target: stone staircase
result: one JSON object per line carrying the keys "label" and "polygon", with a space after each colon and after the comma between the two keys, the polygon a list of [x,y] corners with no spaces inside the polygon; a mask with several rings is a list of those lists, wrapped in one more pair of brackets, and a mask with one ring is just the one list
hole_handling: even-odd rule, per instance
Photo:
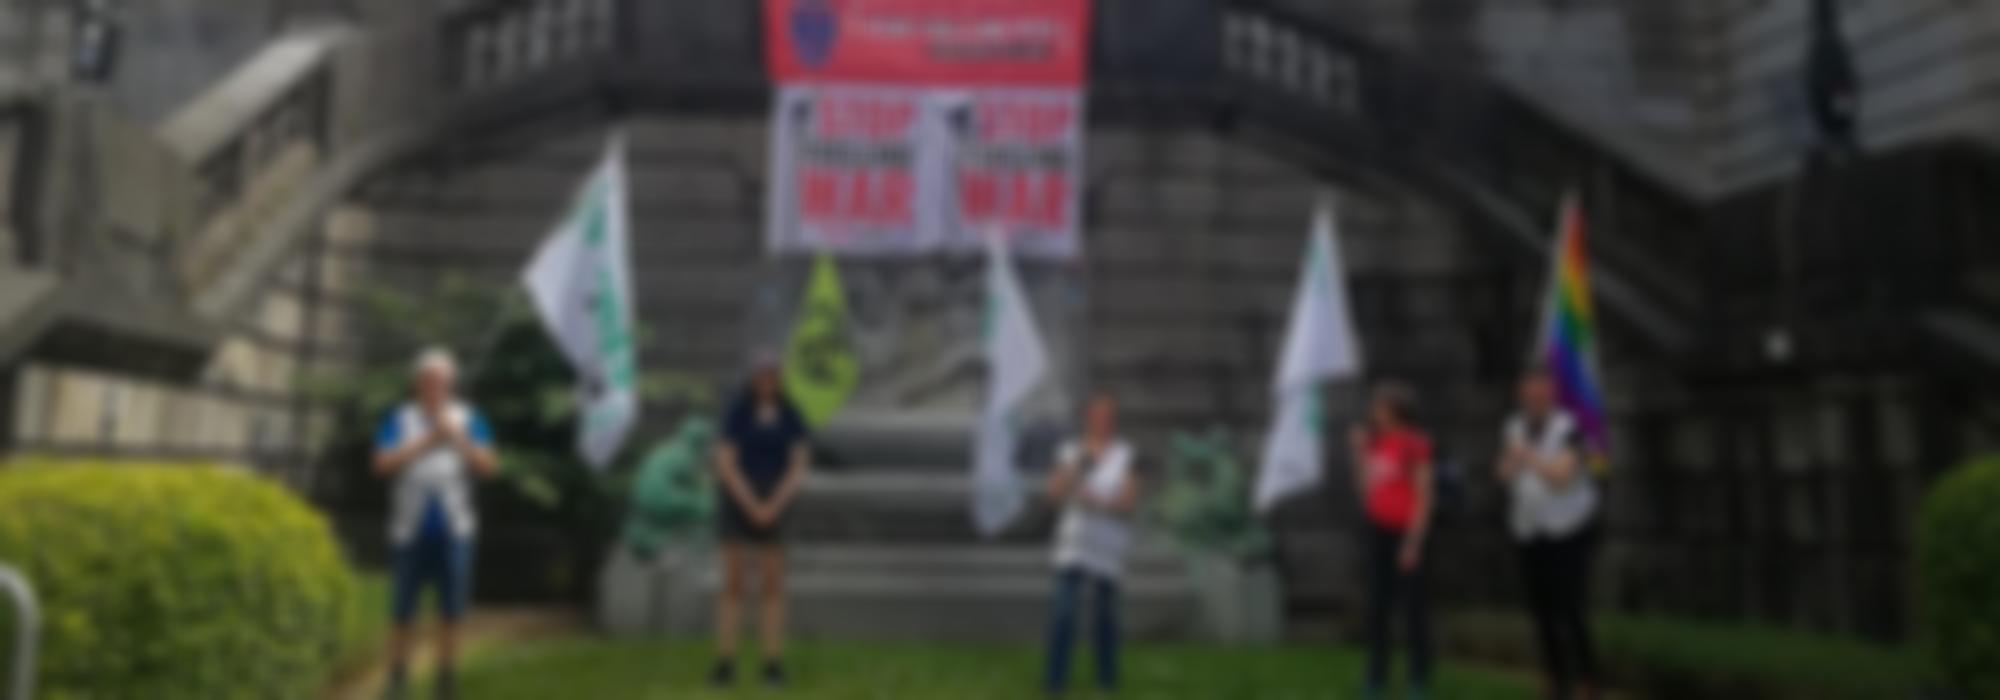
{"label": "stone staircase", "polygon": [[[1233,139],[1187,126],[1149,129],[1100,128],[1093,132],[1094,212],[1086,243],[1079,383],[1068,388],[1107,387],[1124,399],[1127,430],[1149,457],[1157,457],[1172,433],[1228,426],[1252,450],[1269,404],[1267,385],[1313,203],[1324,186],[1316,176]],[[1055,517],[1042,507],[995,541],[978,539],[966,514],[970,416],[935,407],[901,413],[857,407],[824,432],[818,468],[794,515],[796,625],[802,632],[831,636],[1028,638],[1040,626],[1050,575],[1046,555]],[[685,371],[730,389],[752,347],[769,347],[788,324],[759,320],[787,302],[765,282],[788,273],[759,253],[763,125],[740,119],[654,118],[626,122],[634,191],[634,280],[643,324],[656,341],[641,358],[644,368]],[[1372,372],[1416,381],[1430,400],[1441,445],[1471,464],[1487,452],[1522,323],[1539,287],[1538,275],[1515,271],[1421,198],[1351,190],[1342,192],[1342,245]],[[422,290],[450,272],[510,284],[601,143],[601,130],[588,127],[486,153],[476,142],[377,180],[354,201],[374,218],[372,236],[329,246],[335,255],[363,257],[373,281]],[[1275,520],[1293,630],[1341,623],[1351,607],[1350,500],[1341,478],[1329,478],[1325,490],[1282,509]],[[1167,638],[1201,633],[1196,590],[1167,546],[1149,541],[1137,555],[1125,608],[1133,634]],[[670,586],[637,570],[640,593],[604,622],[613,629],[704,633],[715,581],[705,556]],[[1044,464],[1055,437],[1042,431],[1027,436],[1028,464]],[[641,441],[671,426],[664,418],[642,427]]]}
{"label": "stone staircase", "polygon": [[[793,630],[802,636],[841,639],[1028,641],[1043,635],[1053,574],[1049,558],[1054,515],[1046,506],[1034,506],[1002,536],[989,541],[975,535],[968,514],[967,428],[938,421],[918,422],[862,416],[840,419],[821,434],[822,450],[844,455],[847,466],[818,468],[808,482],[790,522],[790,594]],[[681,552],[663,563],[641,564],[613,554],[600,607],[600,623],[614,632],[665,632],[680,635],[705,635],[712,627],[707,606],[719,585],[712,552]],[[1203,622],[1184,562],[1163,541],[1149,532],[1129,561],[1120,604],[1125,634],[1140,639],[1185,639],[1201,633]]]}

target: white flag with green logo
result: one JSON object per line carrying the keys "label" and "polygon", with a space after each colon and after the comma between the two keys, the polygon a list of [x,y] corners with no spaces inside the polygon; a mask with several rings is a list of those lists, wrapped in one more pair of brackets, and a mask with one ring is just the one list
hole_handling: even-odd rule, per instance
{"label": "white flag with green logo", "polygon": [[998,235],[988,236],[988,262],[983,344],[988,370],[987,396],[975,435],[972,500],[973,523],[982,536],[991,537],[1004,530],[1025,505],[1026,493],[1015,464],[1020,409],[1048,369],[1048,359],[1028,303],[1006,247]]}
{"label": "white flag with green logo", "polygon": [[637,417],[638,405],[633,308],[630,290],[628,244],[629,218],[623,140],[615,134],[608,143],[602,160],[583,183],[568,212],[538,250],[523,277],[539,316],[579,376],[579,453],[590,464],[601,469],[610,463]]}
{"label": "white flag with green logo", "polygon": [[1321,413],[1317,388],[1322,381],[1359,374],[1362,352],[1353,330],[1338,251],[1335,245],[1335,213],[1330,199],[1322,198],[1314,215],[1313,228],[1274,383],[1277,406],[1266,440],[1254,497],[1257,510],[1266,512],[1285,498],[1317,486],[1322,475]]}

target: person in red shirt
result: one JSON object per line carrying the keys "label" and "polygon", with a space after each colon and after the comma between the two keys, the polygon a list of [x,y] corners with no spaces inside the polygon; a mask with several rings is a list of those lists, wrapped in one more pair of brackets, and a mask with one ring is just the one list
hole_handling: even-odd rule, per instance
{"label": "person in red shirt", "polygon": [[1406,617],[1410,668],[1406,696],[1414,700],[1425,697],[1431,676],[1431,643],[1424,577],[1425,542],[1431,519],[1433,471],[1430,439],[1411,420],[1416,401],[1414,391],[1400,382],[1384,382],[1376,387],[1370,399],[1367,424],[1357,426],[1349,433],[1356,489],[1365,518],[1363,555],[1366,559],[1368,606],[1366,629],[1369,652],[1363,697],[1373,700],[1384,697],[1388,683],[1391,646],[1391,617],[1400,609]]}

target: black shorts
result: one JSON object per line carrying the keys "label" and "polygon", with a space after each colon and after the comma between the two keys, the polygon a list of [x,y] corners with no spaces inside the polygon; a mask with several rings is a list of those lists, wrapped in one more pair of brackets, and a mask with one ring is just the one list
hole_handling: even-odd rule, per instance
{"label": "black shorts", "polygon": [[781,514],[770,526],[759,526],[734,500],[725,495],[720,513],[719,532],[722,542],[761,544],[776,544],[782,542],[786,523],[790,512]]}

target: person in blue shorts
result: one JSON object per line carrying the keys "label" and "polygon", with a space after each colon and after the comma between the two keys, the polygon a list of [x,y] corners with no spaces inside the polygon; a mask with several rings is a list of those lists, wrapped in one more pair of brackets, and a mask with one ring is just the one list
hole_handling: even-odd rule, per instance
{"label": "person in blue shorts", "polygon": [[492,476],[497,468],[492,432],[484,417],[454,396],[456,366],[449,353],[435,349],[420,354],[413,370],[413,399],[391,410],[377,429],[373,472],[392,483],[389,534],[392,547],[392,612],[394,624],[387,697],[401,698],[407,681],[407,664],[413,641],[413,626],[420,596],[426,585],[435,589],[441,623],[436,637],[437,677],[434,687],[438,698],[452,698],[455,692],[453,672],[459,622],[464,615],[470,594],[473,545],[476,523],[472,495],[472,479]]}

